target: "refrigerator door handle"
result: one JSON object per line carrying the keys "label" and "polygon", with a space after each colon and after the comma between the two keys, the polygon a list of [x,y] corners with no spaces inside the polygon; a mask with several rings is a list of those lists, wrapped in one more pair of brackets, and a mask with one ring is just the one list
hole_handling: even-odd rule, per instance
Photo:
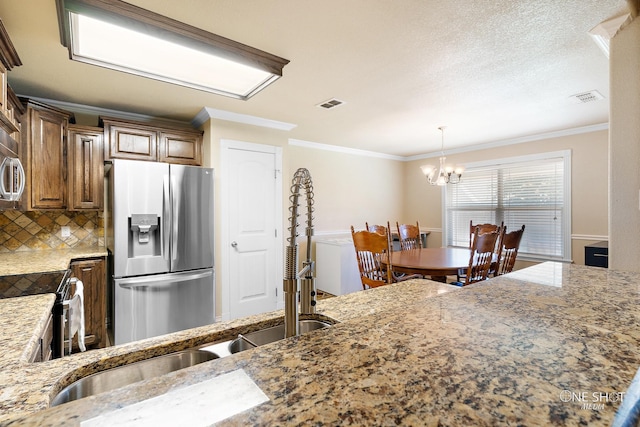
{"label": "refrigerator door handle", "polygon": [[[174,236],[171,240],[171,257],[172,261],[177,259],[178,255],[178,240],[177,238],[179,230],[178,229],[178,221],[179,217],[178,212],[178,201],[179,203],[178,191],[179,189],[176,183],[176,178],[172,174],[170,178],[171,190],[171,205],[173,214],[173,218],[171,219],[172,229],[172,236]],[[172,267],[173,270],[173,264]]]}
{"label": "refrigerator door handle", "polygon": [[169,176],[166,174],[163,178],[163,221],[162,240],[162,244],[163,258],[168,260],[170,256],[169,249],[170,241],[171,237],[170,228],[171,222],[171,197],[169,185]]}
{"label": "refrigerator door handle", "polygon": [[118,286],[132,289],[140,287],[166,287],[166,284],[188,281],[204,278],[213,275],[211,270],[194,273],[182,273],[162,275],[161,277],[155,276],[149,276],[139,277],[122,280],[118,280]]}

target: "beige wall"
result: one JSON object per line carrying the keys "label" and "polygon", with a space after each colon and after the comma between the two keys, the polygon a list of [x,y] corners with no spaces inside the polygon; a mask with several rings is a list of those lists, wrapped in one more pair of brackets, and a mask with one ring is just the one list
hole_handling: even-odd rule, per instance
{"label": "beige wall", "polygon": [[623,29],[610,42],[610,90],[611,94],[610,111],[611,140],[610,145],[610,220],[611,239],[609,247],[609,267],[617,270],[640,271],[640,106],[640,79],[638,75],[640,68],[640,19],[636,18],[632,23]]}
{"label": "beige wall", "polygon": [[320,234],[349,232],[351,224],[357,229],[364,228],[365,222],[383,224],[402,219],[403,203],[403,162],[394,160],[329,151],[292,145],[288,148],[290,171],[305,166],[310,172],[314,183],[315,219],[315,233]]}
{"label": "beige wall", "polygon": [[[547,139],[451,155],[447,155],[447,163],[457,164],[556,151],[570,149],[572,161],[572,257],[575,262],[584,264],[584,246],[608,235],[608,213],[607,202],[608,180],[607,174],[608,142],[608,131],[599,131]],[[422,226],[428,229],[440,229],[442,225],[442,191],[440,187],[428,185],[419,168],[423,164],[437,164],[437,158],[412,161],[405,164],[405,180],[408,191],[405,203],[405,217],[419,217]],[[433,231],[429,237],[429,246],[442,246],[441,233]]]}
{"label": "beige wall", "polygon": [[[220,120],[211,119],[201,127],[205,132],[203,149],[206,166],[216,168],[215,193],[219,196],[221,187],[219,172],[220,168],[220,150],[221,140],[225,139],[283,147],[283,249],[286,244],[284,239],[287,234],[288,222],[288,200],[293,173],[300,167],[307,168],[310,172],[314,186],[314,202],[315,210],[314,229],[317,236],[341,233],[348,233],[351,225],[357,228],[363,228],[365,221],[378,222],[401,220],[404,196],[403,192],[396,190],[403,187],[404,176],[403,172],[404,168],[403,162],[395,160],[330,151],[293,145],[289,145],[287,132]],[[216,313],[221,314],[221,292],[222,280],[219,267],[216,271]],[[222,227],[221,204],[215,203],[215,236],[221,236]],[[215,265],[220,267],[221,241],[218,237],[215,242]],[[304,239],[299,240],[299,254],[303,254],[306,249]]]}
{"label": "beige wall", "polygon": [[[220,140],[227,139],[283,147],[283,211],[288,213],[288,197],[293,174],[298,168],[303,167],[309,169],[314,185],[315,219],[314,227],[317,234],[330,234],[349,231],[350,226],[364,228],[364,221],[379,222],[402,220],[404,193],[396,190],[403,187],[404,177],[404,163],[400,161],[312,148],[288,144],[287,132],[268,129],[219,120],[211,120],[204,125],[205,135],[204,153],[206,166],[220,170]],[[217,179],[216,186],[217,195],[220,189],[220,183]],[[287,219],[286,214],[284,220],[286,226]]]}

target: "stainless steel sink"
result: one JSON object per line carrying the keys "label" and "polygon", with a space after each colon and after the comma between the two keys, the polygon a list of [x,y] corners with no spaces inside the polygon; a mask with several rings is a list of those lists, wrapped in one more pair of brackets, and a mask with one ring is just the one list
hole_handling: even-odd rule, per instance
{"label": "stainless steel sink", "polygon": [[[233,354],[242,351],[281,340],[285,338],[284,325],[279,325],[277,326],[268,328],[242,335],[235,339],[229,343],[229,351]],[[329,323],[317,320],[299,320],[299,330],[301,334],[311,331],[324,328],[331,326]]]}
{"label": "stainless steel sink", "polygon": [[87,376],[73,383],[61,391],[51,402],[50,406],[54,406],[100,393],[112,390],[140,381],[163,375],[168,373],[218,358],[217,354],[210,352],[195,349],[191,349],[155,357],[134,363],[113,368]]}

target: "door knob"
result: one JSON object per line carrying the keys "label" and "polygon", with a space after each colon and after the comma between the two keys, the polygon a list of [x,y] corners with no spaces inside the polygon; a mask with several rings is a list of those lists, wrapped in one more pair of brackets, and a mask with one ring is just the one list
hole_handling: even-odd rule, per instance
{"label": "door knob", "polygon": [[238,244],[237,243],[236,241],[233,241],[231,244],[232,247],[236,248]]}

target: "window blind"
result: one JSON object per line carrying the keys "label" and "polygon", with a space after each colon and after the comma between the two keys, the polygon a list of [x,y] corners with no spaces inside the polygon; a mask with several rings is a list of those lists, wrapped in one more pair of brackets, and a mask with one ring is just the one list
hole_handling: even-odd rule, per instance
{"label": "window blind", "polygon": [[570,166],[568,153],[563,152],[548,156],[537,156],[529,158],[503,159],[492,164],[485,163],[476,167],[468,166],[461,183],[446,186],[446,212],[445,217],[446,225],[445,238],[447,246],[469,247],[470,221],[475,224],[488,223],[499,224],[503,221],[507,228],[507,232],[519,229],[524,223],[526,227],[520,247],[519,254],[524,257],[557,260],[570,260],[570,193],[565,189],[570,188]]}

